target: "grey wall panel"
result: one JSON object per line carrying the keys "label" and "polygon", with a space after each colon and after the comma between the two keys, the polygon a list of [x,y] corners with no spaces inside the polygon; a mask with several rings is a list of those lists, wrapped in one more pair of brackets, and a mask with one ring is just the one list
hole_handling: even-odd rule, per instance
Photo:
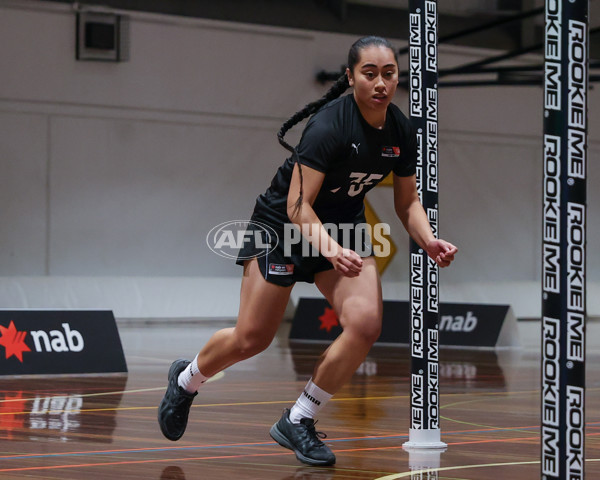
{"label": "grey wall panel", "polygon": [[[305,104],[321,96],[329,87],[315,82],[315,72],[341,66],[354,36],[131,13],[131,60],[123,63],[79,62],[74,59],[75,15],[69,6],[20,2],[0,2],[0,62],[4,68],[0,91],[0,236],[0,277],[43,275],[62,289],[57,298],[72,292],[62,277],[193,277],[238,279],[242,271],[231,262],[214,255],[205,244],[205,235],[219,222],[249,218],[256,196],[264,190],[287,153],[277,143],[275,134],[283,121]],[[473,294],[472,285],[533,284],[540,279],[542,98],[538,87],[439,89],[440,234],[461,248],[455,265],[439,274],[445,285],[462,286],[483,302],[486,287]],[[600,153],[600,92],[595,88],[589,94],[588,215],[588,277],[591,282],[600,282],[600,214],[600,169],[595,159]],[[394,213],[390,189],[377,189],[370,197],[382,221],[390,223],[399,251],[383,278],[386,283],[408,281],[408,240]],[[444,46],[439,56],[442,69],[478,59],[493,52]],[[407,92],[397,91],[396,103],[406,110]],[[52,286],[23,282],[33,289],[55,292]],[[302,126],[289,133],[290,143],[297,142]],[[79,295],[87,299],[98,291],[93,290]],[[401,69],[406,68],[406,57],[400,58]],[[537,311],[540,299],[530,299]]]}
{"label": "grey wall panel", "polygon": [[272,130],[265,129],[176,124],[153,122],[64,117],[53,120],[51,192],[50,269],[51,275],[166,275],[234,275],[240,272],[231,262],[217,256],[208,249],[204,238],[212,227],[225,221],[249,218],[257,194],[266,188],[276,167],[283,159],[285,151],[279,146]]}
{"label": "grey wall panel", "polygon": [[47,119],[42,115],[30,115],[0,111],[0,245],[0,275],[46,275],[46,242],[47,192],[46,188],[47,178]]}
{"label": "grey wall panel", "polygon": [[[133,15],[130,24],[130,60],[124,63],[75,61],[75,13],[71,10],[48,12],[3,8],[0,17],[0,58],[12,67],[3,76],[2,97],[69,104],[113,106],[187,112],[200,112],[271,117],[296,109],[298,98],[291,93],[314,88],[314,34],[305,32],[237,25],[233,27],[208,21],[155,16]],[[344,61],[345,52],[341,51],[336,64]]]}

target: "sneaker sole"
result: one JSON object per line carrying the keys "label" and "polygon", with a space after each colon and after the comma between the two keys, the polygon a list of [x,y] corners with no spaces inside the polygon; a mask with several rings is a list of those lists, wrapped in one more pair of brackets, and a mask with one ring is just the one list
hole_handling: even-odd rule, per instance
{"label": "sneaker sole", "polygon": [[331,461],[325,460],[316,460],[305,456],[292,445],[288,440],[280,431],[277,427],[277,424],[274,424],[270,430],[270,436],[280,445],[288,449],[292,450],[295,454],[297,459],[302,462],[309,465],[316,466],[327,466],[335,464],[335,460]]}
{"label": "sneaker sole", "polygon": [[[188,362],[184,359],[179,359],[172,363],[169,369],[167,377],[168,382],[170,382],[171,377],[174,375],[177,369],[181,364],[181,362]],[[161,421],[159,415],[158,421],[160,429],[162,433],[168,440],[175,441],[179,440],[185,432],[178,436],[173,436],[163,429],[163,425]],[[164,396],[159,406],[159,413],[164,401]]]}

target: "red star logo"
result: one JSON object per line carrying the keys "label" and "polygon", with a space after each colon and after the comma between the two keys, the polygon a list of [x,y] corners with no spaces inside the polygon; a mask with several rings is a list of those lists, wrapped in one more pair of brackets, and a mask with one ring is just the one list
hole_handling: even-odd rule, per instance
{"label": "red star logo", "polygon": [[320,330],[325,330],[329,333],[332,328],[339,325],[338,317],[332,308],[326,307],[324,313],[319,317],[318,317],[321,323]]}
{"label": "red star logo", "polygon": [[7,328],[0,325],[0,345],[5,346],[6,355],[6,359],[10,358],[13,355],[18,358],[21,363],[24,361],[22,356],[23,352],[31,351],[24,341],[27,332],[23,331],[24,332],[17,331],[13,321],[12,320],[8,328]]}

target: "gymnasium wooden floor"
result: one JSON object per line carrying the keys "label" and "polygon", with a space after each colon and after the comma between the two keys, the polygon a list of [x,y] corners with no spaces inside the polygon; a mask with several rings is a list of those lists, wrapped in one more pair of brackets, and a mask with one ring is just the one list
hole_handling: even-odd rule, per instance
{"label": "gymnasium wooden floor", "polygon": [[[416,469],[412,473],[408,463],[421,463],[401,448],[407,439],[409,406],[408,389],[409,356],[406,347],[376,347],[353,379],[322,412],[318,427],[328,433],[327,441],[338,457],[335,468],[311,468],[298,463],[293,453],[275,444],[268,435],[269,428],[279,417],[283,408],[292,405],[311,373],[313,362],[323,347],[314,344],[290,345],[287,339],[289,324],[283,324],[272,346],[259,356],[233,367],[203,387],[192,408],[187,433],[178,443],[163,439],[156,422],[156,409],[164,391],[168,366],[176,357],[192,357],[217,326],[214,322],[167,326],[120,323],[120,332],[129,368],[128,376],[0,378],[0,479],[149,479],[172,480],[212,479],[317,480],[414,478],[456,480],[529,480],[541,478],[539,460],[539,355],[536,340],[540,322],[518,322],[526,340],[522,350],[490,352],[443,349],[440,356],[442,440],[449,446],[439,459],[440,469],[428,474]],[[600,321],[588,325],[586,479],[600,479],[600,401],[598,397],[600,375],[597,333]]]}

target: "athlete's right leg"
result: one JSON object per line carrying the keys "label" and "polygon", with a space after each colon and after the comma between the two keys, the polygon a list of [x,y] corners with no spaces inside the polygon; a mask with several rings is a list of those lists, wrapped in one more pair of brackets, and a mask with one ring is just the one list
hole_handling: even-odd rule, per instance
{"label": "athlete's right leg", "polygon": [[[216,332],[198,354],[195,359],[195,365],[185,360],[176,360],[169,369],[167,390],[159,407],[158,420],[163,433],[169,440],[179,440],[185,431],[190,407],[200,383],[195,384],[194,376],[203,380],[246,358],[256,355],[268,347],[275,335],[287,306],[292,287],[283,287],[267,282],[262,275],[256,260],[245,261],[240,297],[240,306],[236,327],[223,329]],[[182,373],[184,388],[182,388],[179,378]]]}
{"label": "athlete's right leg", "polygon": [[292,287],[284,287],[267,282],[262,275],[256,260],[245,261],[240,298],[240,307],[236,327],[223,329],[216,332],[198,354],[197,363],[199,371],[204,375],[209,377],[240,361],[251,357],[261,352],[269,346],[275,335],[287,306]]}

